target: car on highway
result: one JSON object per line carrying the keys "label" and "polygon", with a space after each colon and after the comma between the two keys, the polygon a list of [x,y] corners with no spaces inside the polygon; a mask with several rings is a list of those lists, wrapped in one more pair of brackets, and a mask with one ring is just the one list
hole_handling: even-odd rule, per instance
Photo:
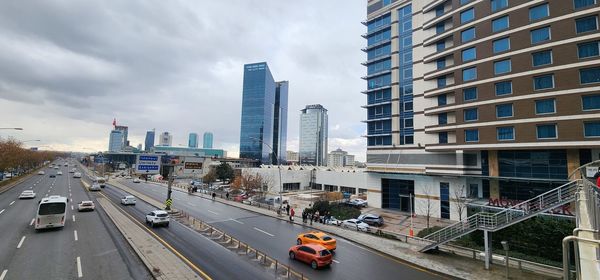
{"label": "car on highway", "polygon": [[55,174],[58,175],[63,175],[62,171],[59,171]]}
{"label": "car on highway", "polygon": [[347,219],[349,220],[344,220],[341,225],[342,227],[356,230],[366,232],[370,231],[369,230],[369,225],[357,219]]}
{"label": "car on highway", "polygon": [[124,205],[134,205],[136,204],[136,200],[134,196],[129,195],[121,198],[121,204]]}
{"label": "car on highway", "polygon": [[134,178],[133,181],[133,183],[139,183],[142,181],[138,178]]}
{"label": "car on highway", "polygon": [[376,226],[379,227],[383,225],[384,223],[383,217],[377,214],[363,214],[356,218],[360,221],[372,226]]}
{"label": "car on highway", "polygon": [[81,178],[82,176],[83,175],[79,172],[75,172],[73,175],[73,178]]}
{"label": "car on highway", "polygon": [[310,264],[313,269],[317,269],[323,267],[331,265],[333,258],[331,252],[321,245],[315,244],[306,244],[304,245],[298,245],[292,246],[289,250],[288,254],[291,259],[300,261],[306,263]]}
{"label": "car on highway", "polygon": [[93,201],[82,201],[77,205],[79,213],[80,212],[89,211],[94,211],[95,207],[95,206]]}
{"label": "car on highway", "polygon": [[43,171],[40,171],[36,174],[41,175],[45,175],[45,171],[41,170]]}
{"label": "car on highway", "polygon": [[100,191],[101,189],[100,185],[98,183],[94,182],[90,187],[90,191]]}
{"label": "car on highway", "polygon": [[312,232],[305,233],[297,235],[296,245],[309,244],[316,244],[320,245],[333,252],[336,248],[336,239],[322,232],[314,231]]}
{"label": "car on highway", "polygon": [[56,174],[50,174],[49,177],[51,178],[55,178],[56,176]]}
{"label": "car on highway", "polygon": [[54,166],[54,169],[59,169],[59,166]]}
{"label": "car on highway", "polygon": [[162,210],[154,210],[152,211],[146,215],[145,220],[147,224],[148,224],[152,227],[154,227],[158,225],[163,225],[167,227],[169,226],[169,215],[166,211]]}
{"label": "car on highway", "polygon": [[75,168],[74,168],[70,170],[69,173],[74,173],[78,170]]}
{"label": "car on highway", "polygon": [[19,195],[19,199],[31,199],[35,198],[36,195],[37,194],[32,191],[34,190],[25,190]]}

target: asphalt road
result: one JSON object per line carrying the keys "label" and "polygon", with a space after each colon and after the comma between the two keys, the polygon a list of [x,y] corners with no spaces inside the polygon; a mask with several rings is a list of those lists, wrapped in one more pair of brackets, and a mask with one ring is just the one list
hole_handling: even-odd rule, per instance
{"label": "asphalt road", "polygon": [[[0,226],[1,230],[0,251],[0,280],[17,279],[149,279],[149,273],[102,210],[83,213],[77,212],[77,202],[90,199],[82,187],[79,179],[73,179],[68,167],[60,166],[62,174],[50,179],[49,174],[59,171],[45,167],[46,175],[33,175],[0,196]],[[69,197],[69,205],[67,209],[67,219],[64,228],[36,232],[33,225],[38,203],[44,196],[59,195]],[[25,189],[32,189],[36,194],[36,198],[31,200],[19,200],[18,195]]]}
{"label": "asphalt road", "polygon": [[[310,279],[439,279],[443,279],[447,277],[430,272],[395,259],[359,245],[338,236],[333,236],[338,240],[334,262],[331,267],[314,271],[307,265],[289,259],[288,254],[289,248],[294,245],[298,234],[313,230],[300,225],[291,224],[272,217],[261,215],[242,209],[173,190],[174,207],[185,211],[213,225],[240,240],[277,259],[281,262],[290,265],[296,270],[304,274]],[[166,187],[148,183],[134,183],[130,180],[121,180],[122,183],[159,201],[164,201],[166,197]]]}

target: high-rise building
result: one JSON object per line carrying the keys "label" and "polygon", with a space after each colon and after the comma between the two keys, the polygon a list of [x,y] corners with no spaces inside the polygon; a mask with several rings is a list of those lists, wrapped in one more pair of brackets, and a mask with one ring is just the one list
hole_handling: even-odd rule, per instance
{"label": "high-rise building", "polygon": [[154,146],[155,136],[155,131],[154,129],[152,130],[147,131],[145,139],[145,151],[150,151],[153,146]]}
{"label": "high-rise building", "polygon": [[196,133],[189,133],[188,143],[188,147],[193,148],[197,148],[198,146],[198,134]]}
{"label": "high-rise building", "polygon": [[265,164],[272,164],[277,163],[276,153],[282,163],[285,162],[286,152],[285,154],[287,130],[287,110],[288,82],[275,82],[266,62],[262,62],[244,65],[243,95],[242,104],[240,144],[240,158],[244,158],[257,160]]}
{"label": "high-rise building", "polygon": [[343,151],[343,150],[339,148],[329,153],[327,166],[332,167],[339,167],[350,166],[354,165],[354,155],[350,155],[345,151]]}
{"label": "high-rise building", "polygon": [[299,161],[299,156],[298,152],[291,151],[287,151],[287,156],[286,160],[288,164],[297,164]]}
{"label": "high-rise building", "polygon": [[111,152],[118,152],[122,151],[124,147],[123,140],[124,135],[123,134],[122,130],[112,130],[109,137],[109,144],[108,151]]}
{"label": "high-rise building", "polygon": [[172,144],[172,135],[168,132],[163,132],[159,137],[159,146],[171,146]]}
{"label": "high-rise building", "polygon": [[597,86],[600,81],[600,70],[598,26],[598,1],[576,0],[529,1],[525,0],[445,1],[369,0],[367,6],[366,35],[366,80],[367,140],[367,165],[374,182],[381,183],[380,202],[382,207],[408,211],[408,194],[412,194],[426,182],[439,197],[440,217],[459,220],[455,213],[450,211],[450,195],[462,186],[466,187],[465,195],[473,198],[525,200],[566,182],[570,173],[583,164],[600,158],[600,94]]}
{"label": "high-rise building", "polygon": [[211,132],[205,132],[203,135],[203,148],[206,149],[212,149],[213,147],[213,133]]}
{"label": "high-rise building", "polygon": [[327,165],[328,143],[328,118],[327,111],[320,103],[315,105],[308,105],[303,109],[301,110],[300,121],[299,157],[300,164],[308,165],[323,166]]}
{"label": "high-rise building", "polygon": [[122,132],[123,138],[123,147],[125,147],[129,146],[128,133],[128,128],[129,127],[125,126],[116,125],[114,128],[115,130],[120,131]]}

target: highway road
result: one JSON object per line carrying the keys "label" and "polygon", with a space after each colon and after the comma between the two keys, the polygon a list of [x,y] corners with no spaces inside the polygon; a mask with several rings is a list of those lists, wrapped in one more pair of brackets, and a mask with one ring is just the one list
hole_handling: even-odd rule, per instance
{"label": "highway road", "polygon": [[[292,266],[295,270],[305,274],[310,279],[440,279],[444,279],[449,277],[430,272],[384,255],[337,236],[338,244],[332,267],[315,271],[307,265],[290,260],[288,256],[288,250],[295,242],[297,235],[311,230],[310,228],[290,223],[242,209],[174,190],[173,193],[174,207],[185,211],[198,218],[213,225],[240,240],[277,259],[281,262]],[[122,183],[159,201],[164,201],[166,197],[166,187],[150,183],[134,183],[130,180],[121,180]]]}
{"label": "highway road", "polygon": [[[61,165],[60,169],[64,174],[51,179],[48,175],[59,170],[45,168],[46,175],[33,175],[11,189],[0,195],[0,226],[1,230],[0,253],[0,280],[17,279],[149,279],[150,274],[102,210],[82,213],[77,212],[77,203],[82,200],[89,200],[88,194],[82,187],[79,179],[73,179],[67,168]],[[69,197],[69,205],[67,209],[67,219],[64,228],[36,232],[33,225],[38,203],[44,196],[59,195]],[[32,189],[38,195],[32,200],[19,200],[18,197],[22,190]]]}

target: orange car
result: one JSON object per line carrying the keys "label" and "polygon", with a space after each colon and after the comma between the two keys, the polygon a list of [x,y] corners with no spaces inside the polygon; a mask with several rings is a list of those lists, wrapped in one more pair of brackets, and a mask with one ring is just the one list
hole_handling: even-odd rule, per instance
{"label": "orange car", "polygon": [[306,233],[298,235],[297,240],[297,245],[306,244],[316,244],[321,245],[327,249],[331,251],[336,250],[336,240],[322,232],[308,232],[310,233]]}
{"label": "orange car", "polygon": [[331,265],[332,261],[332,256],[331,252],[324,247],[320,245],[316,244],[309,244],[305,245],[298,245],[292,246],[289,250],[289,258],[297,260],[310,264],[313,269],[317,269],[323,267]]}

